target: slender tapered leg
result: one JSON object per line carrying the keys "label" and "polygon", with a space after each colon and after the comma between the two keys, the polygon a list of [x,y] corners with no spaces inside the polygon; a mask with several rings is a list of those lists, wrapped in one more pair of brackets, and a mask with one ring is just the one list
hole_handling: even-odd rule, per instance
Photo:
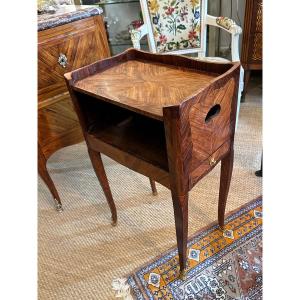
{"label": "slender tapered leg", "polygon": [[224,230],[224,219],[226,204],[227,199],[231,180],[233,167],[234,150],[232,148],[228,155],[222,159],[221,164],[221,170],[220,183],[219,194],[218,215],[218,222],[221,229]]}
{"label": "slender tapered leg", "polygon": [[187,255],[187,248],[188,226],[188,193],[182,196],[178,196],[172,191],[172,196],[174,212],[176,231],[177,244],[179,257],[180,273],[180,278],[183,279],[185,278],[186,259]]}
{"label": "slender tapered leg", "polygon": [[62,212],[63,210],[61,201],[59,195],[51,178],[48,172],[46,165],[46,159],[39,146],[38,151],[38,172],[40,176],[43,180],[44,182],[47,186],[53,197],[55,201],[56,209],[58,212]]}
{"label": "slender tapered leg", "polygon": [[155,181],[153,179],[149,178],[152,191],[152,192],[155,197],[158,193],[157,192]]}
{"label": "slender tapered leg", "polygon": [[116,208],[111,192],[104,168],[100,153],[89,148],[88,147],[88,152],[95,172],[105,195],[110,208],[112,216],[112,224],[114,227],[117,223],[117,213]]}

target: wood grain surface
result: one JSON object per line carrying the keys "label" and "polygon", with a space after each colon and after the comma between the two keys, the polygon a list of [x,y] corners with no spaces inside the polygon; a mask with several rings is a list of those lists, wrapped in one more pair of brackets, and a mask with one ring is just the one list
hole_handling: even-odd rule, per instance
{"label": "wood grain surface", "polygon": [[209,74],[202,72],[191,70],[186,68],[163,64],[156,63],[154,64],[150,61],[133,60],[121,63],[113,67],[79,81],[76,83],[76,87],[87,92],[91,95],[96,95],[103,98],[132,107],[135,111],[146,112],[156,118],[163,119],[163,114],[162,107],[181,103],[192,94],[200,90],[209,85],[212,80],[218,75],[216,74]]}

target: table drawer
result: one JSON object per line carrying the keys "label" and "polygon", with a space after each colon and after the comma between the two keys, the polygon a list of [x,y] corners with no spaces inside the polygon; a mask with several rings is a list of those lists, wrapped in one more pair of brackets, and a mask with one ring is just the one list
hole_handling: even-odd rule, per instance
{"label": "table drawer", "polygon": [[230,148],[230,140],[228,140],[212,154],[199,165],[198,168],[193,171],[190,176],[190,187],[194,186],[197,182],[211,170],[215,167],[218,162],[229,152]]}
{"label": "table drawer", "polygon": [[56,27],[54,31],[51,29],[39,32],[38,63],[38,86],[39,102],[67,91],[64,79],[63,74],[70,71],[92,63],[98,60],[109,56],[109,51],[106,39],[106,32],[102,21],[102,17],[98,16],[75,22],[62,26],[59,31]]}

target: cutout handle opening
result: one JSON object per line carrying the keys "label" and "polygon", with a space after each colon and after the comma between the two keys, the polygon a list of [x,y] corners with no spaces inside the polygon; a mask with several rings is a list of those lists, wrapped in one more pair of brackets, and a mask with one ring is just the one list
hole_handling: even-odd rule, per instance
{"label": "cutout handle opening", "polygon": [[212,107],[211,108],[208,112],[205,118],[205,123],[207,123],[211,120],[218,115],[221,109],[221,106],[218,104],[217,104]]}

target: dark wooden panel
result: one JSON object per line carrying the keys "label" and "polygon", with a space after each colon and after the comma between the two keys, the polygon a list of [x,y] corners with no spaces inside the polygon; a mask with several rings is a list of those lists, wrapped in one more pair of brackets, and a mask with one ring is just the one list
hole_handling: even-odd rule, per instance
{"label": "dark wooden panel", "polygon": [[243,67],[245,71],[244,80],[244,86],[243,97],[247,92],[248,82],[249,82],[251,70],[262,70],[262,54],[263,40],[262,33],[263,25],[262,0],[246,0],[245,13],[244,19],[243,34],[242,46],[241,61]]}
{"label": "dark wooden panel", "polygon": [[263,17],[262,12],[262,1],[260,0],[254,0],[253,3],[251,23],[251,33],[255,33],[257,32],[262,33],[263,29],[263,25],[262,18]]}
{"label": "dark wooden panel", "polygon": [[[260,65],[262,62],[262,33],[257,32],[252,35],[251,36],[251,42],[253,46],[252,48],[252,52],[250,55],[250,59],[249,57],[250,64],[256,64]],[[251,69],[251,66],[250,67]]]}

